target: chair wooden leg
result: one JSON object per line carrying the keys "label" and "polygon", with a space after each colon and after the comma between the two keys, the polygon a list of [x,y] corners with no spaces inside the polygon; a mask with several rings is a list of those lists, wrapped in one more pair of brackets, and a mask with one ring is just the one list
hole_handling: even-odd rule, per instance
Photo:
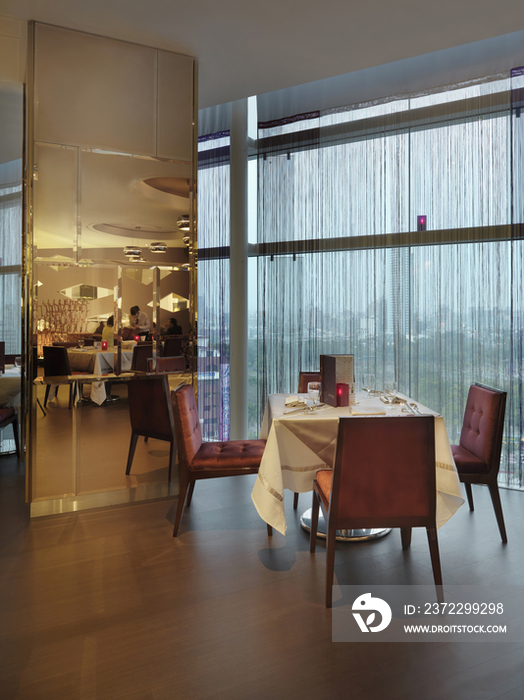
{"label": "chair wooden leg", "polygon": [[45,418],[46,414],[47,416],[46,412],[42,406],[41,402],[40,402],[39,398],[36,398],[36,401],[38,405],[42,411],[42,412]]}
{"label": "chair wooden leg", "polygon": [[170,456],[168,476],[168,482],[170,483],[172,479],[173,468],[175,464],[176,460],[176,456],[177,452],[175,440],[172,440],[170,446]]}
{"label": "chair wooden leg", "polygon": [[271,525],[267,524],[267,531],[268,537],[272,537],[273,533],[273,530]]}
{"label": "chair wooden leg", "polygon": [[14,437],[15,447],[17,456],[19,461],[20,461],[21,457],[20,448],[19,438],[18,425],[18,420],[17,416],[15,416],[12,424]]}
{"label": "chair wooden leg", "polygon": [[130,474],[131,467],[134,456],[135,451],[138,438],[138,434],[132,433],[129,450],[127,463],[126,470],[126,475]]}
{"label": "chair wooden leg", "polygon": [[50,391],[51,386],[49,383],[46,387],[44,402],[44,407],[46,407]]}
{"label": "chair wooden leg", "polygon": [[469,483],[465,483],[464,485],[465,487],[468,503],[470,511],[474,511],[474,504],[473,500],[471,484]]}
{"label": "chair wooden leg", "polygon": [[178,499],[178,504],[176,513],[173,533],[173,537],[177,537],[184,509],[188,488],[194,487],[194,481],[190,482],[191,483],[181,481]]}
{"label": "chair wooden leg", "polygon": [[299,498],[299,494],[298,492],[294,492],[293,507],[294,510],[297,510]]}
{"label": "chair wooden leg", "polygon": [[69,392],[69,410],[71,410],[74,404],[74,399],[76,392],[76,387],[77,383],[76,382],[72,382],[69,386],[70,387]]}
{"label": "chair wooden leg", "polygon": [[194,490],[196,481],[192,481],[190,485],[188,490],[188,494],[186,503],[186,507],[190,506]]}
{"label": "chair wooden leg", "polygon": [[437,594],[437,598],[439,602],[443,602],[442,577],[437,534],[436,528],[427,528],[427,533],[434,578]]}
{"label": "chair wooden leg", "polygon": [[401,535],[402,549],[406,550],[410,547],[412,534],[412,528],[401,528]]}
{"label": "chair wooden leg", "polygon": [[334,577],[334,563],[335,557],[336,535],[336,531],[334,527],[329,527],[328,523],[328,529],[326,545],[327,550],[326,563],[326,608],[332,608],[332,589]]}
{"label": "chair wooden leg", "polygon": [[501,536],[503,543],[507,543],[507,537],[503,515],[498,485],[495,481],[495,483],[489,484],[489,488],[492,501],[494,507],[495,513]]}
{"label": "chair wooden leg", "polygon": [[311,517],[310,540],[310,553],[315,553],[317,533],[318,528],[319,506],[318,498],[315,492],[313,492],[312,513]]}

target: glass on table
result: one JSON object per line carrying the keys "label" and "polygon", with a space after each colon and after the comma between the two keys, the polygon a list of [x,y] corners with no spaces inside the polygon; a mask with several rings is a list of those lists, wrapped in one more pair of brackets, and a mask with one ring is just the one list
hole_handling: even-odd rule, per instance
{"label": "glass on table", "polygon": [[321,383],[316,381],[312,382],[309,382],[307,386],[308,396],[312,400],[313,404],[313,408],[315,407],[317,402],[320,398],[321,390]]}
{"label": "glass on table", "polygon": [[362,378],[362,387],[366,392],[369,399],[370,392],[374,389],[375,385],[375,374],[364,374]]}
{"label": "glass on table", "polygon": [[392,402],[396,394],[398,387],[397,381],[395,380],[384,381],[384,393],[390,404]]}
{"label": "glass on table", "polygon": [[84,339],[78,339],[78,344],[79,348],[83,348],[85,343]]}

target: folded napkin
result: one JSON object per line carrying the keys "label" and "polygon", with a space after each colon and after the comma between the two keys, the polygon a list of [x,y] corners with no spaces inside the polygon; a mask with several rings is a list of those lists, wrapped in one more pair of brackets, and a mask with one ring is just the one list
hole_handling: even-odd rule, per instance
{"label": "folded napkin", "polygon": [[351,407],[351,415],[362,416],[371,415],[375,416],[376,415],[386,415],[386,411],[379,409],[372,409],[371,407],[367,409],[356,407]]}
{"label": "folded napkin", "polygon": [[288,396],[285,400],[285,408],[304,407],[302,408],[307,407],[307,403],[302,399],[297,397],[298,396]]}

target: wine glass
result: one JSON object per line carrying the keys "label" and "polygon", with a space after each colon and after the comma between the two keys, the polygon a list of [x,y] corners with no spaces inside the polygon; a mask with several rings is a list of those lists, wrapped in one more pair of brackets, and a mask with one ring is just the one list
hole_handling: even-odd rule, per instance
{"label": "wine glass", "polygon": [[19,368],[20,368],[22,363],[21,358],[21,357],[16,356],[14,359],[14,367],[18,369]]}
{"label": "wine glass", "polygon": [[84,346],[84,342],[85,343],[84,339],[78,339],[78,345],[81,350]]}
{"label": "wine glass", "polygon": [[321,382],[309,382],[307,386],[308,396],[312,400],[313,404],[313,409],[315,406],[317,401],[320,397],[321,387]]}
{"label": "wine glass", "polygon": [[363,388],[367,393],[368,398],[375,385],[375,375],[373,374],[364,374],[363,377],[362,382],[362,386]]}
{"label": "wine glass", "polygon": [[389,401],[391,403],[396,393],[398,387],[396,380],[389,380],[384,383],[384,390],[385,394]]}

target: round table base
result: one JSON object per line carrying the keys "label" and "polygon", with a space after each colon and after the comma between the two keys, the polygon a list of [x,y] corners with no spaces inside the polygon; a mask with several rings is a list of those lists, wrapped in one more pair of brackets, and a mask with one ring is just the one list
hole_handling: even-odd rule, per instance
{"label": "round table base", "polygon": [[[375,528],[371,529],[336,530],[336,541],[364,541],[381,538],[391,532],[391,528]],[[312,509],[310,508],[304,512],[300,518],[300,523],[303,529],[309,532],[311,528]],[[317,536],[325,539],[327,535],[326,523],[321,510],[320,510],[318,521]]]}

